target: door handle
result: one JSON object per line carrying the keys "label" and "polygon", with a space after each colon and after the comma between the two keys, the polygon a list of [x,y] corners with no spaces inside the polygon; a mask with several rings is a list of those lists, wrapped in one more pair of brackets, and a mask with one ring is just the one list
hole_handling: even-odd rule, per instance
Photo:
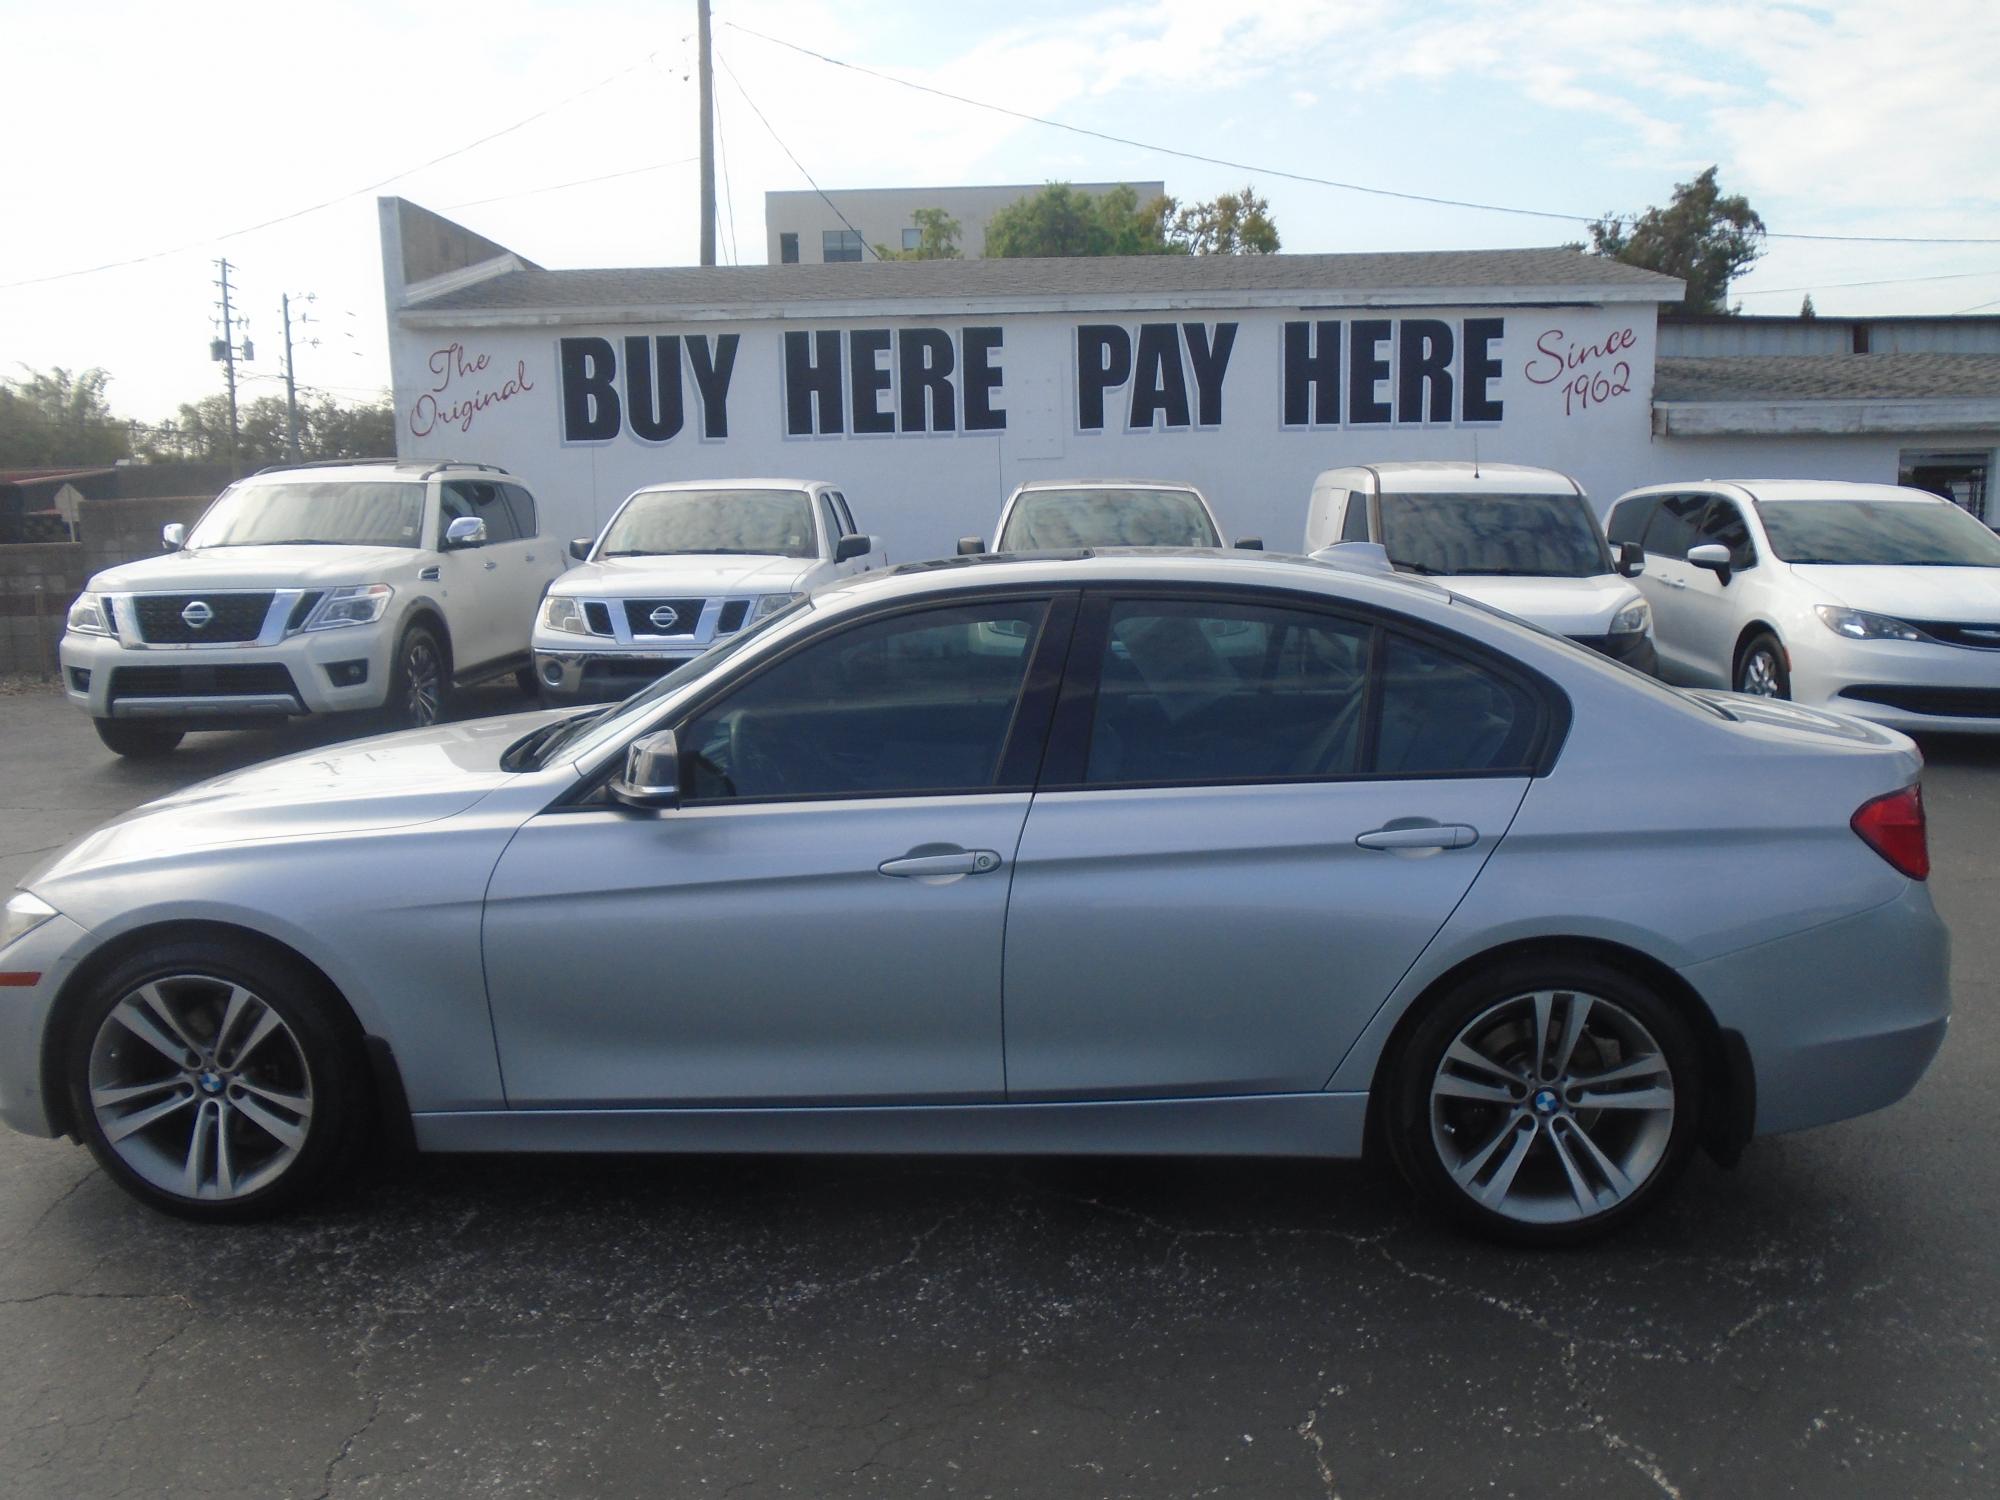
{"label": "door handle", "polygon": [[1672,578],[1668,578],[1663,580],[1669,587],[1677,589],[1684,589],[1688,586],[1686,581],[1682,579]]}
{"label": "door handle", "polygon": [[1426,851],[1469,847],[1478,841],[1478,831],[1470,826],[1461,824],[1420,824],[1408,826],[1388,826],[1360,834],[1355,839],[1356,844],[1367,849],[1391,851]]}
{"label": "door handle", "polygon": [[1001,862],[998,854],[990,850],[963,850],[954,852],[920,855],[910,855],[885,861],[878,866],[879,873],[888,876],[905,878],[946,877],[990,872],[999,868]]}
{"label": "door handle", "polygon": [[498,563],[493,560],[489,559],[484,561],[483,566],[485,570],[491,571],[497,569]]}
{"label": "door handle", "polygon": [[439,581],[441,577],[441,568],[434,565],[425,567],[420,570],[419,577],[421,581]]}

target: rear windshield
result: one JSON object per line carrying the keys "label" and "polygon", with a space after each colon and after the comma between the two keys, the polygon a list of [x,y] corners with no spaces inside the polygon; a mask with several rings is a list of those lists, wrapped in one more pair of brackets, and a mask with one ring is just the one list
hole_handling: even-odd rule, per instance
{"label": "rear windshield", "polygon": [[715,555],[771,555],[810,559],[818,555],[814,521],[805,490],[717,489],[652,491],[635,494],[614,519],[599,545],[598,557],[692,554]]}
{"label": "rear windshield", "polygon": [[208,509],[184,543],[188,549],[280,544],[355,545],[418,547],[424,503],[424,484],[417,482],[358,482],[330,481],[244,484],[227,491]]}
{"label": "rear windshield", "polygon": [[1586,499],[1578,495],[1418,493],[1384,493],[1380,498],[1383,545],[1397,568],[1431,576],[1473,575],[1486,576],[1588,577],[1612,572],[1608,551]]}
{"label": "rear windshield", "polygon": [[1099,487],[1095,488],[1032,490],[1021,494],[1014,502],[1004,532],[996,541],[996,551],[1031,551],[1123,546],[1218,547],[1221,542],[1197,494],[1179,489]]}
{"label": "rear windshield", "polygon": [[1950,502],[1842,500],[1760,501],[1757,507],[1774,554],[1786,562],[1802,564],[2000,567],[2000,539],[1980,521]]}

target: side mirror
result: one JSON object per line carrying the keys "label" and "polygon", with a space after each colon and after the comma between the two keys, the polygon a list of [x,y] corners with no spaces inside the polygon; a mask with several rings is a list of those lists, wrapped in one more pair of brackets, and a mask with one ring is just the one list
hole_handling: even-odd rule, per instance
{"label": "side mirror", "polygon": [[175,522],[164,525],[161,533],[164,549],[169,552],[180,550],[184,544],[186,529],[184,524]]}
{"label": "side mirror", "polygon": [[976,536],[968,536],[959,538],[956,547],[956,553],[961,556],[974,555],[982,555],[987,551],[984,539]]}
{"label": "side mirror", "polygon": [[624,769],[607,785],[608,793],[615,801],[634,808],[659,809],[676,807],[680,799],[680,759],[675,731],[663,730],[638,738],[627,747]]}
{"label": "side mirror", "polygon": [[858,557],[864,557],[875,550],[874,538],[866,535],[849,533],[841,536],[837,541],[834,559],[836,563],[844,562]]}
{"label": "side mirror", "polygon": [[1643,574],[1645,567],[1644,549],[1638,542],[1629,541],[1618,544],[1616,556],[1616,571],[1621,575],[1628,578],[1635,578]]}
{"label": "side mirror", "polygon": [[445,549],[473,548],[485,545],[488,535],[486,524],[482,517],[456,517],[448,523],[445,535]]}
{"label": "side mirror", "polygon": [[1255,536],[1239,537],[1233,545],[1235,549],[1242,550],[1261,551],[1265,550],[1263,538]]}
{"label": "side mirror", "polygon": [[1732,572],[1730,550],[1720,543],[1706,543],[1690,548],[1686,554],[1686,561],[1691,565],[1714,572],[1720,583],[1727,586]]}
{"label": "side mirror", "polygon": [[568,544],[568,553],[571,558],[577,561],[587,560],[594,538],[586,537],[572,539]]}

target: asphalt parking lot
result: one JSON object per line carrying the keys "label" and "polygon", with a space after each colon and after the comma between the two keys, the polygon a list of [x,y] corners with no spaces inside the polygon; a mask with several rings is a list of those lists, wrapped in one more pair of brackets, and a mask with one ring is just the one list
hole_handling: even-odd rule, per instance
{"label": "asphalt parking lot", "polygon": [[[377,1175],[317,1212],[274,1225],[205,1231],[147,1212],[110,1185],[80,1148],[0,1133],[0,1489],[10,1496],[710,1495],[1801,1496],[1993,1495],[1999,1488],[2000,1176],[1992,1082],[2000,1073],[2000,743],[1927,743],[1934,893],[1956,936],[1955,1022],[1942,1056],[1912,1099],[1875,1117],[1756,1145],[1733,1173],[1700,1159],[1667,1209],[1617,1241],[1579,1253],[1529,1254],[1471,1244],[1420,1221],[1396,1187],[1348,1164],[894,1159],[433,1159]],[[52,690],[29,687],[0,698],[0,871],[7,883],[105,817],[199,777],[317,742],[326,730],[197,736],[164,763],[119,763]],[[499,712],[520,701],[499,688],[470,696],[464,711]]]}

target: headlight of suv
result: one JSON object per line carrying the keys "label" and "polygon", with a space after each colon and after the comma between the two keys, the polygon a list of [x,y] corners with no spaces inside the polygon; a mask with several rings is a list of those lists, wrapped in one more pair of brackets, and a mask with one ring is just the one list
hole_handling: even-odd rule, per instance
{"label": "headlight of suv", "polygon": [[590,634],[584,613],[578,600],[564,596],[549,595],[544,601],[541,612],[541,623],[544,628],[558,632],[580,634]]}
{"label": "headlight of suv", "polygon": [[746,626],[757,622],[779,611],[804,595],[798,592],[768,594],[758,597],[748,614],[745,622]]}
{"label": "headlight of suv", "polygon": [[1819,605],[1814,607],[1821,621],[1831,630],[1847,638],[1859,640],[1885,640],[1920,641],[1927,639],[1922,632],[1907,623],[1893,618],[1837,606]]}
{"label": "headlight of suv", "polygon": [[1651,626],[1649,605],[1643,600],[1638,600],[1621,609],[1612,619],[1609,629],[1610,635],[1622,635],[1642,633]]}
{"label": "headlight of suv", "polygon": [[17,891],[5,905],[4,915],[0,915],[0,949],[6,948],[57,914],[55,909],[27,891]]}
{"label": "headlight of suv", "polygon": [[67,629],[80,633],[111,634],[104,609],[98,595],[86,592],[78,597],[68,610]]}
{"label": "headlight of suv", "polygon": [[387,583],[341,587],[331,590],[307,619],[303,629],[309,631],[375,623],[382,618],[394,590]]}

